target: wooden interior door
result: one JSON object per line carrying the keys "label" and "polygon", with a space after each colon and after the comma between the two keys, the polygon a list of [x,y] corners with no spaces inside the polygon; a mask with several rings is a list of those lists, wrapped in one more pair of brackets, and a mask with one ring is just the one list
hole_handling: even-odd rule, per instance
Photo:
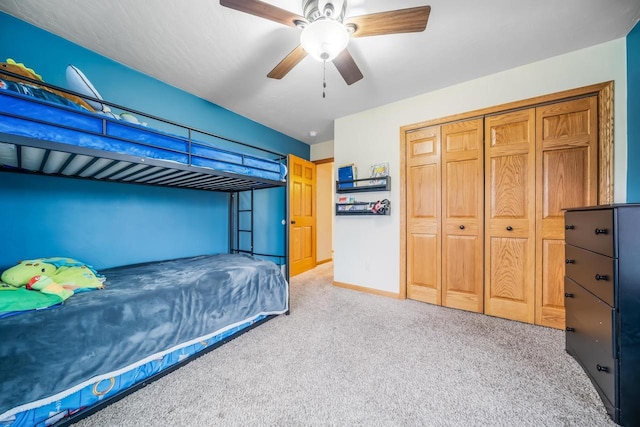
{"label": "wooden interior door", "polygon": [[484,281],[483,245],[484,209],[483,119],[470,120],[443,125],[441,129],[442,147],[442,306],[483,313]]}
{"label": "wooden interior door", "polygon": [[441,305],[441,181],[440,148],[440,126],[434,126],[406,133],[407,201],[407,261],[407,298],[435,304]]}
{"label": "wooden interior door", "polygon": [[565,329],[564,291],[565,258],[564,253],[564,209],[575,207],[596,205],[598,192],[597,161],[598,152],[597,97],[592,97],[574,100],[543,106],[536,109],[536,152],[538,168],[536,191],[537,208],[536,213],[536,324]]}
{"label": "wooden interior door", "polygon": [[289,207],[290,213],[289,246],[290,276],[294,276],[315,267],[316,261],[316,167],[313,163],[289,154],[288,160],[289,174]]}
{"label": "wooden interior door", "polygon": [[485,207],[485,314],[531,323],[534,321],[535,239],[535,108],[486,117],[485,124],[485,168],[486,174]]}

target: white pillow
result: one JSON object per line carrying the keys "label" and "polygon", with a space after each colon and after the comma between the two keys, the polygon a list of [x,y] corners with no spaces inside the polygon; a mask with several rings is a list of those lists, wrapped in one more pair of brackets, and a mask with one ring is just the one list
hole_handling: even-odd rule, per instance
{"label": "white pillow", "polygon": [[[71,90],[81,94],[93,97],[100,100],[103,99],[99,93],[82,71],[73,65],[69,64],[66,70],[66,78],[68,86]],[[86,102],[94,108],[97,112],[113,116],[109,107],[103,104],[89,99],[85,99]]]}

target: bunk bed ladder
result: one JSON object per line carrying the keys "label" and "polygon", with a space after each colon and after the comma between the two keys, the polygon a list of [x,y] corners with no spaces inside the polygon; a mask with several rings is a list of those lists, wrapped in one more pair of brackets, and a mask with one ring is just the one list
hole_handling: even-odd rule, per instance
{"label": "bunk bed ladder", "polygon": [[[237,252],[248,253],[254,256],[254,214],[253,210],[254,204],[254,189],[246,191],[232,193],[232,198],[235,198],[235,245],[230,246]],[[243,193],[249,193],[248,207],[246,201],[244,204],[241,195]],[[248,248],[246,247],[247,243],[247,235],[248,237]],[[231,235],[233,230],[230,230],[230,239]],[[247,220],[246,215],[250,218]]]}
{"label": "bunk bed ladder", "polygon": [[[257,253],[254,249],[254,189],[249,190],[230,192],[229,215],[229,253],[245,253],[272,260],[277,259],[285,280],[289,283],[290,279],[289,270],[289,229],[286,225],[284,228],[284,255],[278,255]],[[290,219],[289,205],[289,184],[285,187],[284,208],[285,218],[282,224],[288,224]],[[240,195],[244,193],[249,193],[248,203],[243,201],[244,198]],[[249,248],[246,248],[247,240],[247,234],[248,238]],[[290,315],[290,309],[285,314]]]}
{"label": "bunk bed ladder", "polygon": [[[288,255],[289,232],[288,227],[284,226],[284,255],[279,255],[259,253],[255,251],[254,240],[254,206],[255,202],[254,193],[254,188],[249,190],[239,191],[230,193],[229,213],[229,253],[246,253],[253,256],[264,257],[271,260],[277,260],[277,262],[283,269],[283,273],[289,282]],[[284,225],[289,222],[288,195],[288,191],[285,191],[284,206],[285,218],[282,223]],[[246,193],[249,197],[242,197]]]}

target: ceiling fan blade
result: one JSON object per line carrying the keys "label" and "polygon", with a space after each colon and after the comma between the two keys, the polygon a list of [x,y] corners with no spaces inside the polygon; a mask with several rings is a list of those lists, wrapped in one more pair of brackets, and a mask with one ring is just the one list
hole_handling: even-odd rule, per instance
{"label": "ceiling fan blade", "polygon": [[307,52],[303,49],[301,45],[299,45],[287,55],[267,76],[267,77],[275,79],[281,79],[296,65],[303,59],[307,56]]}
{"label": "ceiling fan blade", "polygon": [[353,58],[346,48],[332,61],[344,79],[348,86],[362,79],[363,75]]}
{"label": "ceiling fan blade", "polygon": [[357,27],[351,37],[364,37],[380,35],[425,31],[431,8],[430,6],[423,6],[365,15],[352,17],[346,20],[345,24],[353,24]]}
{"label": "ceiling fan blade", "polygon": [[277,22],[287,26],[296,27],[296,21],[307,22],[306,19],[298,15],[259,0],[220,0],[220,4],[225,7],[226,7]]}

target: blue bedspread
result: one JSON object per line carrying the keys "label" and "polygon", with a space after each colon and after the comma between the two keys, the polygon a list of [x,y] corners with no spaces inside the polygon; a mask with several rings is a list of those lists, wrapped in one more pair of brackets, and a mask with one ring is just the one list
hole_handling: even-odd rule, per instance
{"label": "blue bedspread", "polygon": [[288,308],[288,286],[278,267],[269,261],[258,260],[246,255],[220,254],[115,268],[101,271],[107,278],[104,290],[79,294],[68,300],[63,306],[49,310],[32,312],[0,320],[0,420],[39,401],[62,396],[64,392],[90,382],[100,375],[111,374],[130,368],[151,357],[156,357],[234,324],[260,315],[284,313]]}

